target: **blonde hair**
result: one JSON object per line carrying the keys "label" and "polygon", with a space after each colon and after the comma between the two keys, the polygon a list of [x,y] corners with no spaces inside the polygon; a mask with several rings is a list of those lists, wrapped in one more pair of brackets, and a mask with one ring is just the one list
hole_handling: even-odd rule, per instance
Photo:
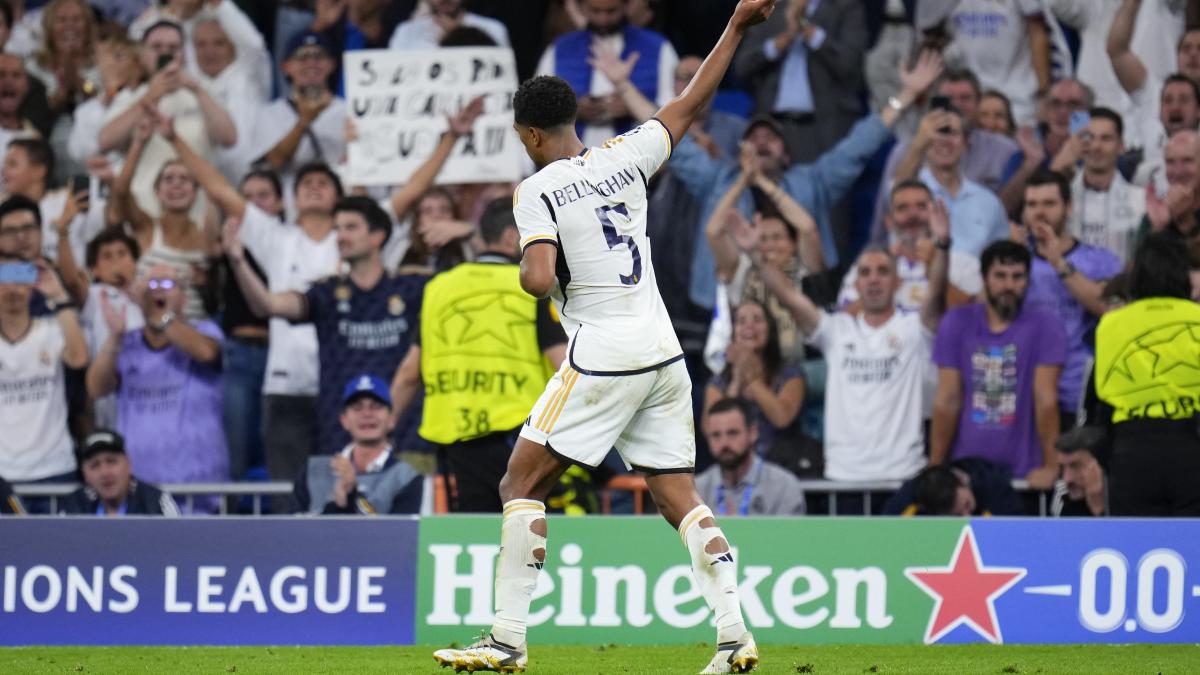
{"label": "blonde hair", "polygon": [[90,5],[84,0],[52,0],[44,8],[41,19],[42,33],[41,45],[35,56],[37,63],[43,67],[54,67],[54,54],[57,48],[53,43],[55,33],[52,28],[52,23],[58,11],[68,5],[75,5],[82,11],[85,18],[86,27],[82,52],[85,66],[94,65],[94,48],[97,41],[97,28],[94,13]]}

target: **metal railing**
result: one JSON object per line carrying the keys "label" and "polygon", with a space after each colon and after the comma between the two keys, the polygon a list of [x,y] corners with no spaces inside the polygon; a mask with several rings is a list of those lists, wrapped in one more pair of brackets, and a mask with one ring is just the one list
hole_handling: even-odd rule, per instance
{"label": "metal railing", "polygon": [[[293,489],[291,482],[271,482],[162,484],[158,487],[183,500],[184,511],[193,513],[197,497],[223,497],[217,501],[218,515],[229,515],[229,498],[249,497],[251,501],[250,515],[264,515],[263,500],[267,498],[291,495]],[[895,492],[902,485],[902,481],[843,482],[820,479],[807,479],[798,482],[807,495],[824,495],[828,497],[829,515],[868,515],[872,513],[873,499]],[[616,476],[602,491],[603,513],[610,513],[612,493],[627,492],[632,494],[635,514],[643,514],[643,503],[647,490],[644,479],[636,475]],[[78,484],[14,484],[14,491],[21,497],[50,498],[50,512],[58,513],[58,498],[68,495],[78,488]],[[1012,487],[1019,493],[1037,493],[1038,515],[1045,518],[1049,512],[1048,492],[1032,490],[1026,480],[1013,480]],[[847,514],[838,512],[839,495],[862,495],[862,513]],[[439,513],[446,512],[444,494],[437,501]],[[436,490],[444,492],[442,481],[436,481]]]}

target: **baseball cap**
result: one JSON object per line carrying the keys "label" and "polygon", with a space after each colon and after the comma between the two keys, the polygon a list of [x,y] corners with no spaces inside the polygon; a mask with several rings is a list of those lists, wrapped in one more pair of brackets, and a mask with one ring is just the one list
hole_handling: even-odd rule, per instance
{"label": "baseball cap", "polygon": [[332,56],[333,52],[332,46],[328,40],[323,34],[311,30],[307,30],[292,37],[287,44],[286,54],[285,58],[290,58],[295,52],[303,47],[310,46],[316,46],[322,49],[328,56]]}
{"label": "baseball cap", "polygon": [[777,135],[781,138],[785,138],[784,132],[780,123],[768,114],[757,114],[748,123],[741,138],[746,139],[756,127],[763,125],[767,126]]}
{"label": "baseball cap", "polygon": [[79,461],[82,462],[101,452],[111,452],[125,454],[125,446],[123,437],[117,432],[105,429],[99,429],[90,434],[85,440],[83,448],[79,454]]}
{"label": "baseball cap", "polygon": [[351,379],[344,388],[342,399],[343,406],[347,405],[360,396],[370,396],[383,403],[390,408],[392,404],[389,386],[382,378],[369,374],[361,374]]}

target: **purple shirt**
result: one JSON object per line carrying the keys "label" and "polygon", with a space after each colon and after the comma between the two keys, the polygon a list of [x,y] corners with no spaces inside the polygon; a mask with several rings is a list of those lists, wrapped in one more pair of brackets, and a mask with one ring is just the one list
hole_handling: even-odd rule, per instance
{"label": "purple shirt", "polygon": [[1066,357],[1065,335],[1059,321],[1026,303],[1015,321],[1001,334],[993,334],[989,328],[985,304],[974,304],[954,309],[946,314],[938,330],[933,351],[933,360],[938,367],[958,370],[961,376],[963,399],[958,429],[949,456],[954,459],[975,456],[1009,466],[1016,477],[1024,477],[1029,471],[1042,465],[1041,443],[1037,433],[1033,392],[1035,368],[1039,366],[1062,366]]}
{"label": "purple shirt", "polygon": [[[156,351],[145,342],[141,329],[125,333],[117,367],[120,384],[117,391],[118,405],[118,429],[125,439],[127,453],[137,477],[153,483],[220,481],[228,480],[228,453],[222,419],[222,397],[221,372],[219,366],[200,364],[172,345]],[[216,324],[207,319],[190,324],[200,333],[220,341],[223,335]]]}
{"label": "purple shirt", "polygon": [[[1079,408],[1087,375],[1094,355],[1092,347],[1084,339],[1085,333],[1095,327],[1097,318],[1076,301],[1053,267],[1040,256],[1033,255],[1026,305],[1038,308],[1058,319],[1065,332],[1067,354],[1058,389],[1059,409],[1074,414]],[[1094,281],[1106,280],[1121,272],[1121,261],[1111,252],[1104,248],[1077,243],[1064,257],[1086,277]]]}

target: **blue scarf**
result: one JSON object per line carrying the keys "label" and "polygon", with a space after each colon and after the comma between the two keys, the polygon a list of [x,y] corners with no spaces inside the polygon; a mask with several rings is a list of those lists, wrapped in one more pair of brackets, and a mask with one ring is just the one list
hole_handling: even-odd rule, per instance
{"label": "blue scarf", "polygon": [[[634,51],[640,55],[630,76],[630,82],[651,102],[658,100],[659,72],[659,59],[664,39],[659,33],[638,28],[628,24],[623,28],[624,48],[620,56],[624,60]],[[582,30],[563,35],[555,41],[555,74],[567,81],[578,95],[587,95],[590,91],[593,69],[588,62],[593,35],[590,31]],[[615,122],[618,135],[630,129],[632,120],[626,118]],[[581,122],[576,128],[582,137],[584,126]]]}

